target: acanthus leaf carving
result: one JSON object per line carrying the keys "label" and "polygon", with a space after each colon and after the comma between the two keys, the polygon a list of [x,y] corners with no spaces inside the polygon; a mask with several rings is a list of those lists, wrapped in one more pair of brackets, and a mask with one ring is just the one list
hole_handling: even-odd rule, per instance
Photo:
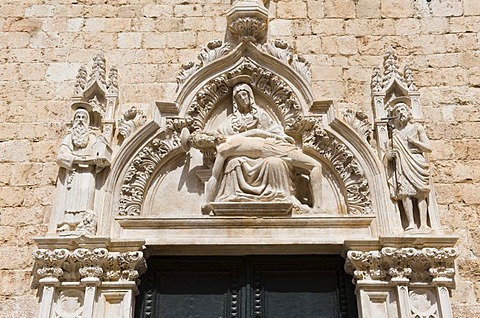
{"label": "acanthus leaf carving", "polygon": [[122,117],[118,121],[118,128],[119,134],[124,140],[134,133],[137,129],[145,124],[147,120],[146,116],[142,110],[138,109],[134,106],[133,106],[123,113]]}
{"label": "acanthus leaf carving", "polygon": [[361,111],[355,111],[348,109],[343,114],[343,119],[356,131],[358,135],[362,137],[367,143],[370,142],[372,131],[372,126],[368,118],[368,115]]}
{"label": "acanthus leaf carving", "polygon": [[363,171],[358,162],[355,158],[352,152],[347,149],[346,145],[342,143],[329,132],[323,129],[321,123],[317,123],[313,129],[304,132],[303,137],[303,144],[304,148],[308,148],[313,150],[332,163],[331,164],[340,177],[344,184],[348,210],[349,214],[371,214],[372,210],[370,197],[370,189]]}
{"label": "acanthus leaf carving", "polygon": [[105,281],[135,281],[146,269],[146,265],[143,252],[139,251],[115,252],[110,251],[106,248],[78,248],[73,250],[63,249],[37,249],[33,254],[37,270],[35,276],[37,282],[40,278],[47,277],[54,277],[62,281],[78,281],[83,278],[95,278]]}
{"label": "acanthus leaf carving", "polygon": [[78,71],[76,78],[76,82],[74,86],[74,91],[73,95],[75,96],[78,95],[82,95],[83,92],[86,84],[87,82],[87,71],[85,67],[83,66],[81,66]]}
{"label": "acanthus leaf carving", "polygon": [[255,43],[265,37],[267,26],[264,20],[260,19],[261,18],[247,16],[238,18],[233,21],[228,25],[228,29],[234,37],[238,38],[240,42],[241,41],[251,41]]}
{"label": "acanthus leaf carving", "polygon": [[204,67],[214,61],[227,54],[231,51],[232,45],[228,43],[224,43],[220,40],[213,40],[208,42],[207,46],[202,48],[197,58],[201,61],[200,67]]}
{"label": "acanthus leaf carving", "polygon": [[[377,280],[406,279],[411,282],[424,282],[428,283],[434,281],[449,284],[453,281],[453,277],[455,273],[454,265],[454,261],[459,252],[454,248],[425,248],[421,249],[410,247],[397,248],[395,247],[385,247],[378,251],[349,251],[347,254],[347,261],[345,267],[346,271],[354,275],[355,280]],[[387,275],[374,275],[371,273],[382,273]]]}
{"label": "acanthus leaf carving", "polygon": [[145,192],[148,181],[157,166],[164,158],[175,150],[180,148],[181,144],[180,139],[180,131],[185,125],[185,120],[178,118],[171,118],[167,120],[167,126],[145,146],[141,149],[133,160],[126,174],[121,190],[121,195],[118,214],[122,216],[135,216],[140,215]]}

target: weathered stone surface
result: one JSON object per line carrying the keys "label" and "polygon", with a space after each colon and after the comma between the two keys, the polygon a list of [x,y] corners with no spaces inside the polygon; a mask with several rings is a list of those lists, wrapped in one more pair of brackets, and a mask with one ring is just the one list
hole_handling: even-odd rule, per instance
{"label": "weathered stone surface", "polygon": [[[0,6],[0,261],[0,317],[37,317],[38,302],[30,284],[31,259],[29,254],[33,236],[43,235],[50,218],[58,169],[55,162],[58,146],[67,130],[64,124],[70,117],[68,104],[79,66],[89,62],[94,53],[102,50],[118,68],[121,88],[120,100],[123,105],[174,99],[176,92],[175,78],[180,65],[195,59],[199,48],[215,38],[224,39],[226,24],[223,14],[230,7],[231,1],[153,1],[142,0],[102,1],[79,1],[4,0]],[[463,261],[458,263],[460,280],[452,298],[454,317],[474,317],[480,314],[480,276],[478,272],[480,252],[480,234],[477,228],[480,215],[480,62],[479,45],[480,1],[476,0],[416,0],[297,0],[293,1],[265,1],[269,6],[269,40],[280,38],[293,45],[294,54],[303,54],[312,65],[312,86],[316,99],[334,99],[340,106],[353,105],[358,109],[369,111],[370,95],[370,70],[381,63],[386,46],[393,46],[402,65],[411,64],[421,96],[425,125],[433,150],[430,156],[433,180],[441,210],[442,223],[450,234],[459,235]],[[414,3],[422,3],[423,12]]]}

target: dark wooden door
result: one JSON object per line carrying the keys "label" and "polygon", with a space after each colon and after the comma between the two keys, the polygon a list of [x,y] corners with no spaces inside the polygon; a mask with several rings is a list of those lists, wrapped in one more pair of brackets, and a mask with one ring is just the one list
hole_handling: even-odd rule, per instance
{"label": "dark wooden door", "polygon": [[290,255],[285,256],[209,257],[153,257],[148,260],[148,271],[141,277],[140,294],[137,298],[136,318],[150,317],[161,318],[278,318],[357,317],[356,304],[350,277],[343,272],[344,259],[336,256],[318,256]]}

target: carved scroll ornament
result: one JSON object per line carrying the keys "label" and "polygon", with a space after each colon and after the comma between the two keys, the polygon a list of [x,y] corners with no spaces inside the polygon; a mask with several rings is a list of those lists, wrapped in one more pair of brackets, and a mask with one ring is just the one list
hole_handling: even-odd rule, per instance
{"label": "carved scroll ornament", "polygon": [[349,214],[372,214],[371,201],[369,197],[370,193],[370,189],[364,173],[352,152],[348,150],[347,146],[340,141],[333,135],[322,128],[321,123],[317,122],[312,130],[306,130],[303,135],[303,147],[314,151],[330,162],[344,185],[345,189],[348,211]]}
{"label": "carved scroll ornament", "polygon": [[185,125],[184,119],[169,119],[165,128],[145,146],[140,150],[134,159],[127,172],[121,190],[121,194],[119,212],[119,216],[135,216],[140,215],[141,208],[149,179],[152,175],[155,169],[163,159],[181,146],[180,139],[180,131]]}

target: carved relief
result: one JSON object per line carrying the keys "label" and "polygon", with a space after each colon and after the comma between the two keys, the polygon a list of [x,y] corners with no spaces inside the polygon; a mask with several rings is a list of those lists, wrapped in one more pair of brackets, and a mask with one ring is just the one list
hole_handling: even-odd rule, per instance
{"label": "carved relief", "polygon": [[410,230],[417,229],[417,225],[414,220],[414,210],[418,210],[420,220],[418,226],[419,230],[429,230],[428,221],[428,204],[427,200],[430,189],[430,169],[429,164],[426,159],[425,154],[431,152],[431,149],[428,138],[422,125],[418,123],[413,123],[410,109],[406,102],[409,99],[395,99],[391,111],[391,125],[390,139],[386,146],[386,163],[389,174],[392,195],[392,199],[401,203],[402,209],[405,214],[407,221],[406,231]]}
{"label": "carved relief", "polygon": [[322,169],[320,163],[303,153],[300,149],[296,147],[294,139],[286,134],[281,126],[274,121],[263,109],[256,104],[254,93],[249,83],[255,79],[248,77],[243,78],[247,81],[236,84],[233,88],[232,96],[233,112],[227,117],[225,122],[217,128],[217,132],[221,137],[221,143],[216,144],[216,154],[211,176],[206,185],[205,198],[202,208],[204,212],[210,212],[217,202],[283,202],[292,204],[300,210],[306,209],[292,192],[293,184],[290,174],[292,169],[299,168],[308,171],[313,202],[312,208],[318,211],[321,207],[321,187]]}
{"label": "carved relief", "polygon": [[166,157],[181,146],[179,133],[185,125],[184,119],[168,119],[166,127],[137,154],[128,170],[122,186],[119,210],[119,215],[123,216],[127,215],[131,216],[140,215],[141,208],[143,201],[148,181],[158,164]]}
{"label": "carved relief", "polygon": [[269,54],[283,62],[284,64],[288,65],[294,69],[299,75],[309,83],[311,82],[311,73],[310,64],[304,57],[300,55],[296,55],[292,53],[292,49],[285,41],[277,39],[273,43],[267,43],[261,46],[264,51]]}
{"label": "carved relief", "polygon": [[143,111],[138,109],[134,106],[133,106],[127,110],[118,121],[118,132],[121,137],[125,140],[131,135],[140,127],[146,123],[147,118]]}
{"label": "carved relief", "polygon": [[252,63],[249,59],[245,59],[243,63],[233,70],[211,80],[198,92],[192,104],[187,111],[190,129],[194,131],[203,129],[209,114],[220,99],[231,93],[230,83],[232,79],[241,77],[242,75],[251,79],[249,83],[253,89],[261,92],[271,99],[282,113],[286,132],[294,131],[294,125],[296,120],[301,117],[300,108],[294,94],[285,81],[276,75],[261,68]]}
{"label": "carved relief", "polygon": [[78,104],[73,104],[78,107],[75,112],[72,129],[65,138],[60,147],[57,159],[57,164],[62,168],[59,175],[59,182],[57,186],[59,199],[63,205],[58,206],[61,210],[60,220],[57,224],[57,232],[65,234],[69,234],[72,232],[85,232],[91,234],[95,234],[96,224],[96,216],[94,210],[94,203],[96,176],[106,167],[110,165],[110,157],[109,146],[106,142],[103,136],[97,136],[89,126],[90,122],[90,113],[85,104]]}
{"label": "carved relief", "polygon": [[322,128],[321,123],[317,122],[314,128],[304,132],[303,139],[303,147],[309,149],[313,150],[329,161],[344,183],[347,200],[348,212],[352,214],[368,214],[372,213],[369,185],[359,164],[351,151],[330,133]]}
{"label": "carved relief", "polygon": [[433,292],[427,289],[424,288],[420,289],[414,289],[409,291],[409,297],[411,314],[414,318],[418,317],[435,318],[439,317],[436,297]]}
{"label": "carved relief", "polygon": [[56,301],[55,308],[55,318],[73,318],[82,317],[83,312],[84,292],[79,290],[71,289],[67,289],[59,292],[59,295]]}
{"label": "carved relief", "polygon": [[361,111],[354,111],[349,109],[343,113],[343,119],[368,143],[370,142],[372,131],[372,126],[368,118],[367,114]]}

